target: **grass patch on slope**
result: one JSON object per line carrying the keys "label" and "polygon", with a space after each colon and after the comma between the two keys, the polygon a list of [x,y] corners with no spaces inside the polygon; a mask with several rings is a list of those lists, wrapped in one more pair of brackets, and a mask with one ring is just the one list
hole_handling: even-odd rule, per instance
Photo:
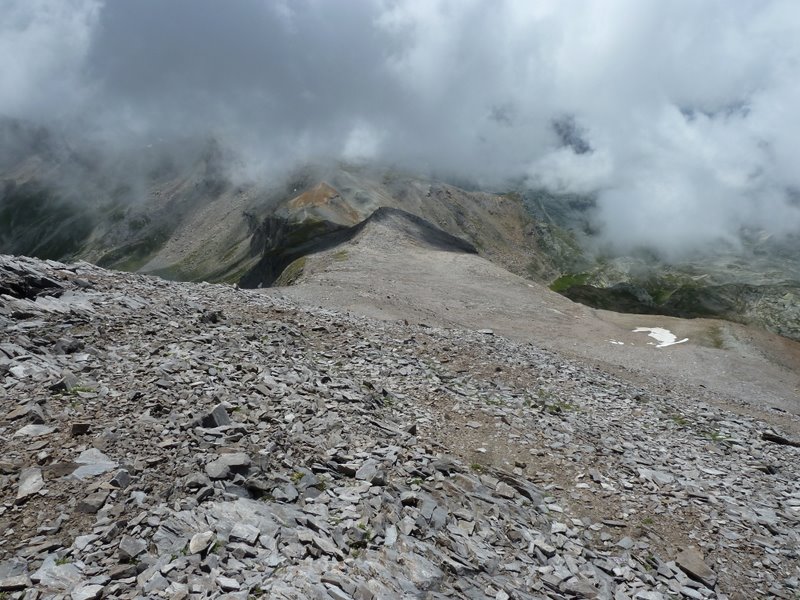
{"label": "grass patch on slope", "polygon": [[577,274],[571,274],[563,275],[551,283],[549,287],[553,292],[562,292],[576,285],[585,285],[590,277],[590,273],[579,273]]}
{"label": "grass patch on slope", "polygon": [[303,272],[307,261],[306,257],[300,257],[288,265],[274,283],[273,286],[288,286],[294,284],[299,279]]}

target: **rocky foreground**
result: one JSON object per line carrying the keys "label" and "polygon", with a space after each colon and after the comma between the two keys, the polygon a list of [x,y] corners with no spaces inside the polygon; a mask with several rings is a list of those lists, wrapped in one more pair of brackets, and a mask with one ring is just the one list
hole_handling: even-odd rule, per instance
{"label": "rocky foreground", "polygon": [[612,598],[616,599],[797,597],[800,592],[800,445],[790,435],[704,399],[668,390],[656,380],[645,389],[528,344],[515,343],[485,331],[444,330],[417,324],[379,322],[295,304],[265,293],[222,286],[173,283],[149,277],[105,271],[85,263],[71,265],[0,256],[0,598],[382,598]]}

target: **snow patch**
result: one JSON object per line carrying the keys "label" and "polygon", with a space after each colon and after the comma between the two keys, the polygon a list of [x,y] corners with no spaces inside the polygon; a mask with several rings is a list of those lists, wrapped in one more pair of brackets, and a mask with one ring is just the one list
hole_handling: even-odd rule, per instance
{"label": "snow patch", "polygon": [[650,342],[651,345],[655,345],[657,348],[661,348],[677,344],[683,343],[688,341],[688,337],[678,341],[676,336],[666,328],[657,328],[638,327],[632,331],[635,332],[647,332],[649,336],[653,338],[658,342],[657,344]]}

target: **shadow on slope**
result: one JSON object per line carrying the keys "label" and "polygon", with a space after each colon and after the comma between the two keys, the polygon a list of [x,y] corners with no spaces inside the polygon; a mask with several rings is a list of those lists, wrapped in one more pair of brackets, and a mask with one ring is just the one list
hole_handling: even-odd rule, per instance
{"label": "shadow on slope", "polygon": [[[299,223],[280,217],[267,217],[254,236],[256,243],[263,244],[263,255],[257,265],[241,278],[240,285],[246,288],[272,287],[286,269],[305,256],[325,251],[352,240],[369,228],[377,226],[396,235],[400,235],[422,247],[434,250],[473,254],[478,253],[475,247],[467,241],[443,231],[420,217],[396,208],[380,207],[367,218],[352,227],[348,227],[324,220],[313,221],[307,219]],[[290,284],[292,277],[287,277],[283,281]],[[301,263],[294,270],[301,268]]]}

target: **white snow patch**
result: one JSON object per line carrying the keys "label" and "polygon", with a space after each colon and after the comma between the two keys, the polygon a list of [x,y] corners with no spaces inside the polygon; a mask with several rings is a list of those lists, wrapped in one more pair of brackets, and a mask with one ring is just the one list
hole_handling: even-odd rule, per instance
{"label": "white snow patch", "polygon": [[608,341],[612,344],[617,345],[625,345],[625,343],[621,341],[613,340],[615,339],[611,339]]}
{"label": "white snow patch", "polygon": [[663,328],[657,328],[638,327],[632,331],[635,332],[647,332],[649,336],[653,338],[660,343],[656,344],[650,342],[651,345],[655,345],[657,348],[661,348],[677,344],[683,343],[688,341],[688,337],[681,340],[677,340],[677,336],[667,329]]}

